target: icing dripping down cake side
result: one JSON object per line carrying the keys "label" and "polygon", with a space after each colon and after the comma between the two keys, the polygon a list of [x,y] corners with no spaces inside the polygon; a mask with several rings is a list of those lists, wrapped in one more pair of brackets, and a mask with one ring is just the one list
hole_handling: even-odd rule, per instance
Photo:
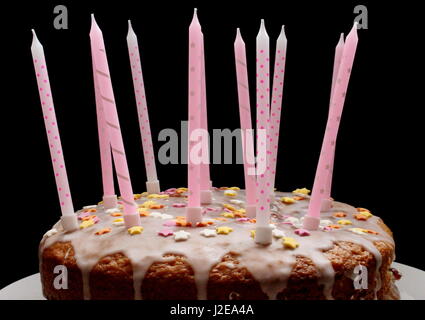
{"label": "icing dripping down cake side", "polygon": [[[81,224],[80,230],[65,234],[59,222],[43,237],[39,248],[40,268],[44,296],[49,299],[277,299],[399,299],[390,267],[394,257],[395,244],[391,232],[381,219],[366,210],[335,201],[330,211],[322,212],[320,228],[316,231],[302,230],[302,220],[308,209],[309,196],[302,192],[288,193],[276,192],[272,208],[273,243],[267,246],[257,245],[254,241],[255,219],[246,218],[244,207],[245,192],[236,188],[215,188],[213,192],[213,202],[203,208],[203,223],[197,226],[189,226],[184,217],[187,188],[170,189],[158,195],[140,194],[135,196],[142,222],[142,228],[127,230],[123,224],[121,208],[104,210],[103,205],[88,206],[77,212]],[[57,265],[65,265],[67,272],[67,289],[55,289],[55,280],[59,275],[53,271]],[[354,284],[358,279],[356,270],[360,267],[367,271],[367,283],[359,287]]]}

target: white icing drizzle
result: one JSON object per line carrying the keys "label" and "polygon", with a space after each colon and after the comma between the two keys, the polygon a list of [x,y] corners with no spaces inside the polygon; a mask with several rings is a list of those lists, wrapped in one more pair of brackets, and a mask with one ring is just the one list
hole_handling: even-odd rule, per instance
{"label": "white icing drizzle", "polygon": [[[66,234],[58,222],[55,226],[59,233],[43,238],[40,247],[40,252],[58,241],[70,241],[74,249],[76,262],[82,273],[84,292],[84,299],[90,299],[89,273],[102,257],[116,253],[122,253],[131,261],[133,272],[134,299],[142,299],[141,286],[146,273],[154,262],[166,261],[175,258],[163,256],[170,253],[184,256],[194,271],[194,279],[196,284],[198,299],[207,299],[207,286],[210,272],[213,266],[217,265],[228,252],[236,252],[240,267],[246,267],[255,279],[259,282],[264,293],[271,299],[276,299],[279,292],[285,289],[297,256],[304,256],[312,260],[319,274],[319,285],[323,285],[323,294],[328,299],[333,299],[332,295],[335,273],[331,263],[323,252],[332,248],[335,241],[347,241],[361,245],[374,256],[376,263],[376,278],[375,297],[381,286],[381,282],[379,269],[382,262],[381,254],[372,242],[377,241],[385,241],[394,245],[393,238],[383,230],[378,223],[378,218],[374,216],[366,221],[358,221],[351,216],[357,212],[354,207],[336,201],[331,211],[322,213],[322,219],[329,219],[335,224],[339,218],[332,217],[335,211],[343,211],[347,213],[346,219],[352,220],[352,225],[344,226],[340,229],[327,232],[319,230],[311,232],[310,236],[300,237],[294,233],[295,228],[283,222],[282,215],[300,218],[306,214],[309,199],[306,195],[305,199],[289,205],[282,204],[277,200],[272,207],[272,219],[278,229],[283,230],[287,236],[295,238],[299,243],[299,247],[294,250],[282,248],[281,239],[275,239],[269,246],[257,246],[250,236],[250,230],[255,229],[255,224],[248,222],[239,222],[234,219],[223,221],[216,220],[214,225],[206,228],[222,226],[232,227],[234,231],[226,235],[218,235],[214,237],[205,237],[200,234],[201,228],[180,227],[163,225],[167,220],[150,217],[141,217],[144,233],[130,236],[124,226],[116,226],[111,223],[117,218],[105,213],[103,206],[97,206],[96,215],[100,218],[100,222],[91,227]],[[205,218],[218,218],[223,211],[222,203],[227,203],[237,208],[244,208],[244,203],[236,204],[230,200],[245,201],[244,191],[237,191],[237,196],[231,197],[223,195],[223,191],[215,190],[213,194],[213,204],[206,206],[217,210],[206,210]],[[140,204],[147,200],[153,200],[166,206],[158,212],[174,216],[184,216],[186,208],[176,208],[171,205],[176,202],[183,203],[182,198],[152,199],[142,198],[136,202]],[[173,237],[160,237],[157,232],[165,228],[191,232],[189,240],[178,242],[174,241]],[[361,235],[348,231],[352,226],[378,231],[378,235],[367,234]],[[112,232],[99,236],[93,234],[98,230],[108,227],[112,228]],[[276,197],[293,196],[293,194],[276,192]],[[231,270],[237,266],[226,264]],[[231,296],[238,296],[237,291]],[[159,211],[152,209],[148,210],[152,212]]]}

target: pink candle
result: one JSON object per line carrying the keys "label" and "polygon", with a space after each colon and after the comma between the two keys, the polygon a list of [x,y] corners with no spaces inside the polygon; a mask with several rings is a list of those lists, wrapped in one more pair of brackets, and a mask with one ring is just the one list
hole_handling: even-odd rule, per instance
{"label": "pink candle", "polygon": [[200,168],[198,149],[194,147],[197,143],[197,131],[201,126],[202,83],[201,85],[202,67],[202,61],[201,57],[202,49],[202,44],[201,27],[199,23],[195,8],[193,19],[189,28],[189,81],[188,85],[189,89],[188,106],[189,119],[188,128],[188,187],[189,191],[188,200],[188,206],[186,209],[186,220],[194,225],[202,220],[202,216],[200,204],[200,180],[201,166]]}
{"label": "pink candle", "polygon": [[[202,161],[200,165],[200,175],[201,179],[200,183],[201,195],[201,204],[210,204],[212,200],[212,195],[211,190],[212,184],[210,178],[209,153],[209,146],[205,144],[203,152],[205,152],[208,159],[208,164]],[[202,48],[201,49],[201,84],[202,88],[201,101],[201,128],[205,134],[205,138],[207,138],[202,141],[208,141],[208,135],[206,135],[208,131],[207,111],[206,94],[206,86],[205,63],[205,58],[204,43],[203,34],[201,33]]]}
{"label": "pink candle", "polygon": [[101,163],[101,167],[103,190],[103,197],[104,207],[108,209],[116,206],[117,202],[114,185],[113,175],[112,158],[109,138],[109,134],[107,129],[105,120],[104,113],[103,101],[100,95],[99,88],[94,70],[93,69],[93,74],[95,93],[96,110],[97,116],[98,132],[100,153]]}
{"label": "pink candle", "polygon": [[281,118],[282,100],[282,96],[284,80],[286,56],[287,42],[286,36],[284,30],[284,26],[282,26],[281,32],[277,40],[276,47],[275,63],[274,67],[273,86],[271,103],[270,120],[269,124],[270,132],[270,152],[271,152],[269,160],[270,168],[270,172],[271,194],[274,194],[275,178],[276,173],[277,159],[279,135],[279,131]]}
{"label": "pink candle", "polygon": [[34,30],[32,30],[33,38],[31,49],[35,71],[40,98],[45,125],[50,151],[55,178],[59,199],[62,216],[62,224],[66,231],[70,231],[74,230],[78,227],[77,220],[74,210],[67,175],[63,154],[59,132],[52,96],[43,47],[39,41]]}
{"label": "pink candle", "polygon": [[269,226],[270,221],[270,171],[268,165],[269,150],[268,145],[269,138],[268,129],[270,102],[270,96],[269,51],[269,38],[264,25],[264,21],[262,18],[260,30],[256,40],[256,54],[257,60],[256,64],[257,78],[257,164],[256,168],[257,172],[257,190],[256,232],[255,239],[257,243],[267,244],[271,242],[271,230]]}
{"label": "pink candle", "polygon": [[150,193],[159,193],[160,191],[155,162],[155,158],[150,127],[144,84],[137,37],[132,28],[130,20],[128,22],[128,29],[127,42],[130,60],[133,82],[137,107],[139,118],[139,125],[141,133],[144,157],[147,179],[147,191]]}
{"label": "pink candle", "polygon": [[237,29],[237,33],[234,45],[238,93],[240,118],[242,134],[242,146],[244,166],[244,172],[246,196],[246,204],[245,208],[248,217],[254,218],[256,213],[256,180],[255,171],[254,150],[252,132],[251,114],[248,79],[245,44],[240,33],[239,27]]}
{"label": "pink candle", "polygon": [[304,220],[304,228],[312,230],[317,229],[320,217],[321,203],[324,195],[331,163],[333,153],[334,155],[336,141],[347,89],[358,41],[357,34],[357,23],[355,23],[346,40],[343,51],[340,65],[331,100],[332,102],[331,109],[329,114],[318,165],[309,206],[308,213]]}
{"label": "pink candle", "polygon": [[92,24],[90,33],[93,67],[97,83],[99,87],[99,91],[100,97],[103,101],[105,119],[108,128],[111,146],[121,197],[124,207],[124,220],[127,228],[140,225],[140,219],[135,202],[124,148],[119,121],[115,103],[113,90],[109,70],[107,58],[102,33],[95,20],[92,14]]}
{"label": "pink candle", "polygon": [[[340,65],[343,50],[344,46],[344,35],[345,34],[341,33],[340,38],[335,49],[333,72],[331,90],[329,108],[329,113],[331,112],[332,102],[332,96],[334,89],[337,76]],[[330,209],[332,201],[331,198],[332,176],[334,164],[334,153],[332,153],[330,161],[330,166],[327,178],[327,184],[326,182],[324,197],[322,203],[322,210],[326,211]]]}

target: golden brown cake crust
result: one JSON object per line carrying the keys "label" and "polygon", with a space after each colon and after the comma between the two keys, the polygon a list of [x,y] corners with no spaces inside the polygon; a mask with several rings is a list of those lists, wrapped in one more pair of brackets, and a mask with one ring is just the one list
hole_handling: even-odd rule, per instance
{"label": "golden brown cake crust", "polygon": [[[373,271],[376,265],[374,256],[357,244],[346,242],[339,242],[331,249],[325,252],[335,271],[335,280],[332,292],[334,299],[375,299],[374,292],[375,284]],[[76,263],[71,243],[58,242],[43,251],[41,270],[44,296],[52,300],[83,299],[83,284],[81,272]],[[140,288],[143,299],[149,300],[170,299],[193,300],[197,298],[195,282],[193,276],[193,270],[182,255],[174,255],[175,259],[167,262],[154,262],[148,270]],[[267,295],[261,290],[261,286],[252,276],[246,268],[238,266],[237,254],[229,253],[223,257],[222,261],[213,267],[210,273],[208,283],[208,299],[219,300],[237,299],[246,300],[260,300],[267,299]],[[130,300],[134,298],[134,293],[131,262],[121,252],[113,255],[104,257],[97,263],[90,273],[90,287],[91,299],[112,300]],[[289,277],[287,287],[278,294],[278,299],[325,299],[323,292],[323,287],[318,284],[318,272],[311,260],[305,257],[297,256],[296,262]],[[376,242],[377,246],[382,256],[382,264],[380,269],[382,285],[377,294],[379,299],[384,299],[391,289],[392,279],[389,270],[393,258],[394,250],[393,246],[384,242]],[[353,286],[353,280],[345,274],[351,273],[355,266],[360,264],[366,266],[371,272],[367,290],[355,290]],[[53,286],[53,270],[56,265],[64,265],[68,268],[69,282],[69,290],[56,290]],[[225,264],[230,262],[238,267],[230,268]]]}
{"label": "golden brown cake crust", "polygon": [[[322,213],[321,228],[307,236],[297,233],[301,225],[302,213],[307,211],[309,199],[307,195],[297,195],[295,204],[275,203],[272,216],[274,227],[298,242],[298,247],[286,247],[280,237],[275,237],[271,245],[265,247],[256,245],[249,233],[255,226],[250,219],[244,218],[242,207],[243,194],[238,198],[239,202],[226,199],[221,190],[215,190],[216,202],[206,208],[205,221],[213,221],[214,227],[208,225],[197,228],[186,226],[180,217],[184,211],[182,193],[178,196],[154,203],[146,197],[138,202],[139,206],[151,205],[150,215],[143,211],[142,219],[143,233],[131,236],[123,226],[116,226],[112,223],[119,217],[119,210],[105,211],[102,206],[91,206],[78,212],[78,216],[82,219],[94,213],[101,219],[99,223],[72,233],[65,233],[59,224],[55,226],[58,230],[44,237],[40,245],[40,269],[44,295],[47,299],[58,300],[74,299],[117,300],[144,299],[148,300],[169,299],[213,299],[217,300],[238,299],[250,300],[273,299],[397,299],[393,278],[390,267],[393,260],[395,247],[391,231],[381,219],[362,209],[335,202],[332,211]],[[161,235],[159,231],[164,225],[164,221],[168,223],[175,221],[174,232],[185,230],[192,235],[185,242]],[[352,271],[360,265],[365,266],[368,273],[367,289],[355,289],[353,282],[355,275]],[[58,275],[53,272],[57,265],[65,265],[68,275],[68,289],[54,289],[54,279]],[[215,234],[212,239],[201,234],[204,229],[213,230],[221,226],[232,227],[232,233]],[[238,214],[240,219],[227,217]],[[108,232],[98,234],[107,227]],[[280,193],[287,197],[292,195]]]}

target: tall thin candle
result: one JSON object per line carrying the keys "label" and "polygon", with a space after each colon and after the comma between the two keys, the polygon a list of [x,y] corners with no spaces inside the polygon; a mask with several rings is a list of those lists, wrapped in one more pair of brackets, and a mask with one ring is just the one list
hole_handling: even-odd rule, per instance
{"label": "tall thin candle", "polygon": [[124,205],[124,221],[127,228],[140,225],[140,219],[134,199],[134,196],[129,173],[119,121],[115,101],[108,64],[102,33],[95,20],[92,14],[92,24],[90,34],[93,66],[99,89],[100,97],[103,101],[105,119],[108,127],[109,134],[112,152],[118,180],[119,187],[121,195],[121,200]]}
{"label": "tall thin candle", "polygon": [[254,148],[253,144],[251,112],[249,92],[249,88],[247,68],[245,44],[241,35],[239,28],[237,28],[237,35],[234,43],[235,59],[237,82],[240,118],[242,137],[242,146],[244,166],[245,189],[246,195],[246,204],[245,206],[247,217],[254,218],[256,214],[256,187],[255,164],[253,157]]}
{"label": "tall thin candle", "polygon": [[195,132],[201,127],[201,105],[202,101],[201,68],[201,55],[202,45],[201,28],[197,16],[197,10],[195,9],[193,18],[189,28],[189,87],[188,110],[189,115],[188,132],[188,187],[189,191],[188,200],[188,205],[186,209],[186,218],[193,226],[202,221],[202,214],[200,204],[200,166],[198,154],[193,154],[199,150],[195,146],[197,142],[194,138],[194,136],[198,137]]}
{"label": "tall thin candle", "polygon": [[[270,215],[270,172],[268,164],[269,150],[268,146],[269,142],[268,126],[270,109],[270,99],[269,48],[269,37],[265,28],[264,20],[262,18],[260,29],[256,41],[256,54],[257,60],[256,64],[257,78],[257,164],[256,168],[257,178],[257,197],[256,226],[255,242],[263,244],[270,244],[272,239],[271,233],[271,229],[269,225]],[[265,152],[260,152],[265,148]]]}
{"label": "tall thin candle", "polygon": [[281,121],[282,97],[285,72],[285,68],[287,45],[287,39],[285,33],[284,26],[282,26],[281,32],[276,43],[276,49],[274,69],[273,82],[269,128],[270,136],[269,140],[270,144],[270,151],[271,153],[269,158],[270,174],[271,194],[274,194],[275,179],[277,162],[278,147],[280,123]]}
{"label": "tall thin candle", "polygon": [[51,157],[59,199],[62,216],[61,221],[65,230],[72,231],[78,228],[78,221],[74,211],[67,175],[56,116],[55,111],[47,68],[43,47],[39,41],[34,30],[32,30],[33,38],[31,49],[35,71],[40,98],[43,115],[50,151]]}
{"label": "tall thin candle", "polygon": [[324,194],[331,161],[334,152],[340,121],[353,63],[358,42],[357,31],[357,23],[355,23],[345,42],[337,78],[332,96],[332,102],[331,111],[328,118],[326,129],[318,165],[307,215],[304,220],[304,225],[305,229],[316,230],[319,224],[321,204]]}
{"label": "tall thin candle", "polygon": [[[332,104],[332,97],[338,72],[340,66],[342,54],[344,46],[344,35],[345,34],[341,33],[340,37],[335,49],[334,62],[332,80],[330,99],[329,108],[329,113],[331,112]],[[324,196],[322,202],[322,211],[327,211],[331,209],[332,203],[331,193],[332,181],[333,170],[334,164],[334,159],[335,153],[333,152],[331,156],[330,162],[330,166],[329,171],[327,177],[327,182],[325,188]]]}
{"label": "tall thin candle", "polygon": [[103,204],[106,209],[113,208],[117,206],[117,197],[115,193],[113,174],[112,157],[110,145],[109,134],[106,123],[104,113],[103,101],[100,95],[99,88],[97,82],[97,78],[93,69],[94,88],[95,90],[95,96],[97,119],[98,128],[99,146],[101,162],[101,167],[103,190]]}
{"label": "tall thin candle", "polygon": [[132,76],[139,119],[139,125],[142,138],[142,142],[147,180],[146,185],[148,193],[156,194],[160,192],[160,187],[157,175],[151,132],[144,84],[137,36],[134,32],[130,20],[128,22],[128,29],[127,42],[130,60]]}

